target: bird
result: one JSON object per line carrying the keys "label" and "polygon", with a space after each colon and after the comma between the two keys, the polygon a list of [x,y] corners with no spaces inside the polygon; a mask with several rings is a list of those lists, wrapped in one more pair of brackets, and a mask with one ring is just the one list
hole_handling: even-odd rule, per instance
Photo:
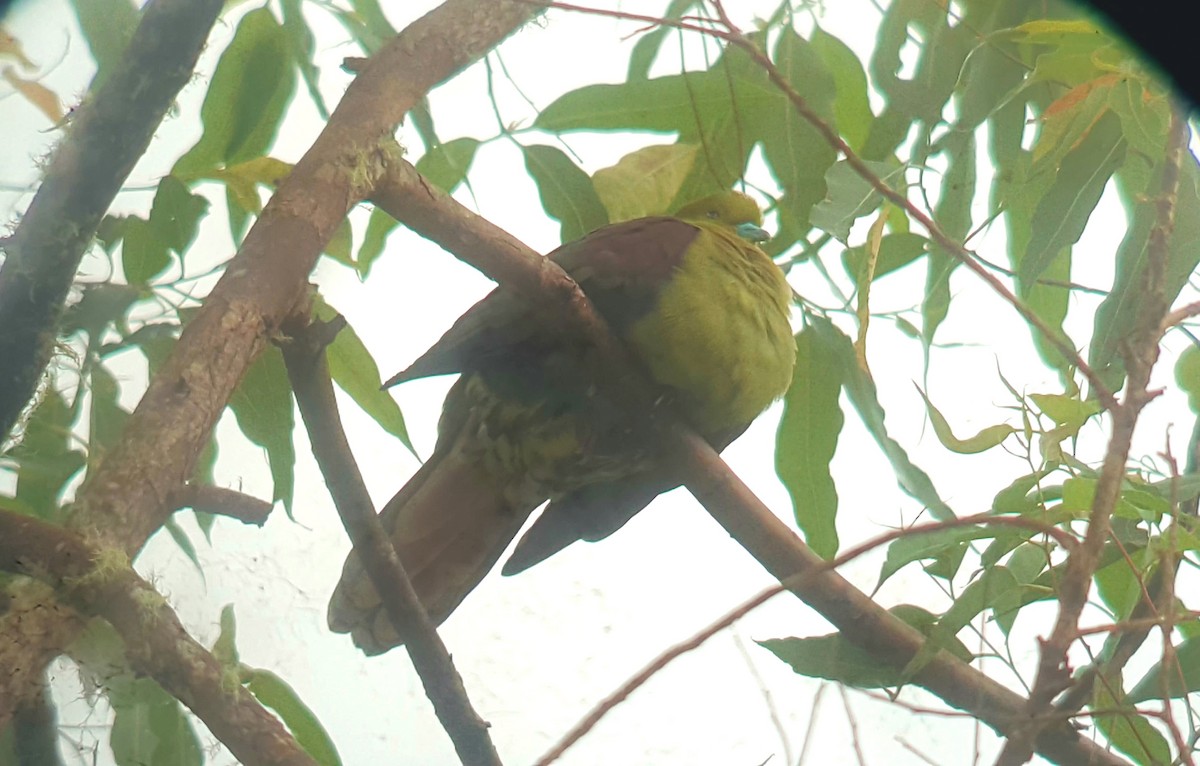
{"label": "bird", "polygon": [[[495,565],[533,511],[549,500],[501,569],[506,576],[522,571],[578,540],[597,541],[613,533],[658,495],[682,483],[659,467],[650,448],[629,438],[629,422],[618,405],[588,378],[587,345],[558,332],[522,298],[500,286],[460,317],[437,343],[383,387],[430,376],[460,374],[445,398],[433,454],[380,512],[380,519],[432,623],[440,625]],[[718,452],[789,388],[797,351],[790,324],[792,292],[784,273],[757,244],[769,239],[758,203],[743,192],[728,190],[682,206],[675,214],[611,223],[557,249],[548,256],[576,281],[661,397]],[[332,631],[349,634],[362,652],[374,656],[404,643],[353,550],[331,597],[327,617]]]}

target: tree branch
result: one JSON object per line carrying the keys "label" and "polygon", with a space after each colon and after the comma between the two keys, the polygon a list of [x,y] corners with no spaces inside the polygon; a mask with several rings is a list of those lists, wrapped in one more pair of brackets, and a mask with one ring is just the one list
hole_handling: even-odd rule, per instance
{"label": "tree branch", "polygon": [[[191,478],[195,461],[211,437],[213,427],[245,371],[304,294],[307,274],[350,207],[361,199],[381,170],[380,146],[391,145],[394,128],[427,91],[486,53],[534,15],[536,8],[507,0],[448,0],[389,41],[350,87],[317,140],[274,194],[202,308],[190,322],[129,419],[121,438],[80,492],[70,524],[89,538],[133,555],[171,512],[170,495]],[[0,624],[0,727],[7,722],[14,704],[34,686],[43,666],[78,633],[55,608],[39,608],[22,599]]]}
{"label": "tree branch", "polygon": [[1072,680],[1067,651],[1078,636],[1078,625],[1104,546],[1109,540],[1111,515],[1119,499],[1132,438],[1141,410],[1157,395],[1148,390],[1151,371],[1158,357],[1163,318],[1167,310],[1164,281],[1170,254],[1170,239],[1174,228],[1180,169],[1189,133],[1185,112],[1176,105],[1172,110],[1158,197],[1151,201],[1157,208],[1157,219],[1150,233],[1137,320],[1126,345],[1127,381],[1124,400],[1111,406],[1112,432],[1097,482],[1087,530],[1082,546],[1068,556],[1064,574],[1058,585],[1059,611],[1051,635],[1042,642],[1038,671],[1028,701],[1027,722],[1010,738],[997,761],[997,766],[1018,766],[1033,756],[1031,744],[1044,725],[1042,718],[1052,711],[1053,699],[1068,688]]}
{"label": "tree branch", "polygon": [[300,747],[275,716],[262,707],[246,689],[231,679],[216,658],[188,634],[165,599],[135,572],[123,552],[90,546],[70,531],[27,516],[0,510],[0,569],[33,577],[53,586],[63,600],[85,614],[100,616],[110,622],[123,639],[126,655],[135,670],[149,676],[198,716],[240,762],[253,766],[316,766],[315,761]]}
{"label": "tree branch", "polygon": [[[673,420],[667,410],[642,394],[649,388],[628,363],[623,349],[610,338],[597,338],[605,325],[591,310],[582,317],[554,312],[587,303],[576,285],[554,263],[535,254],[512,237],[470,211],[426,181],[406,161],[396,160],[370,198],[384,211],[502,283],[500,288],[518,291],[546,317],[585,333],[580,337],[597,348],[598,384],[626,408],[631,424],[652,423],[661,452],[708,512],[774,576],[843,632],[846,637],[878,657],[902,669],[919,652],[925,637],[886,611],[836,573],[825,571],[826,563],[811,550],[734,476],[705,441]],[[942,650],[912,679],[953,706],[965,710],[1002,733],[1008,732],[1024,711],[1026,700]],[[1039,751],[1057,763],[1121,764],[1125,762],[1088,741],[1064,723],[1043,732],[1037,741]],[[607,348],[619,348],[619,353],[608,355]],[[549,285],[549,295],[540,291],[543,284]]]}
{"label": "tree branch", "polygon": [[435,628],[429,620],[376,513],[343,430],[325,357],[325,348],[345,323],[342,317],[328,324],[307,324],[308,317],[297,318],[285,328],[287,339],[280,344],[289,376],[305,426],[309,432],[312,449],[348,535],[395,628],[401,636],[441,724],[450,737],[463,764],[483,766],[500,766],[501,762],[487,731],[489,726],[472,708],[461,678]]}
{"label": "tree branch", "polygon": [[223,5],[222,0],[156,0],[148,4],[118,67],[75,111],[64,140],[56,147],[41,185],[13,235],[0,243],[8,255],[0,269],[0,360],[0,443],[6,438],[31,399],[55,346],[59,315],[82,258],[92,241],[99,223],[139,158],[144,154],[156,130],[180,90],[189,80],[207,36]]}
{"label": "tree branch", "polygon": [[273,504],[235,490],[190,482],[172,494],[169,505],[172,509],[177,510],[189,507],[196,511],[233,518],[249,525],[263,526],[273,509]]}

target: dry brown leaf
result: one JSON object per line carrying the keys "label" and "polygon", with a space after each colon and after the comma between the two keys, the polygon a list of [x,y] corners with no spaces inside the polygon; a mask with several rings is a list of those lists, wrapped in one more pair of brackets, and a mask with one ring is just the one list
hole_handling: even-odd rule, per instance
{"label": "dry brown leaf", "polygon": [[25,79],[16,74],[12,67],[5,67],[0,76],[11,85],[54,124],[60,123],[65,115],[59,98],[52,90],[35,81]]}

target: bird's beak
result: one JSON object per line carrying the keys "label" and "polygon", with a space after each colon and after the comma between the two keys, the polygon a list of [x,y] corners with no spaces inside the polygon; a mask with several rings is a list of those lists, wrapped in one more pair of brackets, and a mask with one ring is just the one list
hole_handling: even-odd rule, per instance
{"label": "bird's beak", "polygon": [[739,236],[748,241],[755,243],[760,243],[768,240],[772,237],[766,230],[752,223],[747,222],[737,225],[736,230]]}

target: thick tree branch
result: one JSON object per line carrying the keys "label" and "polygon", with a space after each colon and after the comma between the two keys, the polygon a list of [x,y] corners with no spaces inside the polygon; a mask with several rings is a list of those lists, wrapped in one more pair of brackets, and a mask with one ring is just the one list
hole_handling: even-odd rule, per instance
{"label": "thick tree branch", "polygon": [[[191,477],[195,462],[236,385],[271,336],[303,296],[308,272],[349,208],[360,200],[381,170],[381,146],[389,144],[396,125],[429,89],[456,73],[495,46],[534,15],[537,8],[507,0],[449,0],[402,31],[376,55],[361,76],[353,82],[318,139],[277,190],[199,312],[188,325],[132,415],[120,439],[79,494],[70,524],[88,537],[133,556],[171,511],[170,496]],[[6,723],[14,705],[36,681],[45,663],[77,634],[54,610],[15,606],[0,622],[0,668],[10,669],[0,675],[0,727]]]}
{"label": "thick tree branch", "polygon": [[488,726],[472,708],[461,678],[435,628],[429,620],[376,513],[343,430],[325,357],[325,348],[344,323],[342,318],[328,324],[305,325],[307,315],[285,326],[287,337],[281,345],[289,376],[314,453],[336,507],[354,547],[393,624],[401,636],[441,724],[451,738],[462,763],[474,766],[500,766],[501,762],[488,734]]}
{"label": "thick tree branch", "polygon": [[58,318],[84,253],[90,245],[100,221],[138,159],[145,153],[154,133],[182,87],[188,82],[207,36],[223,5],[222,0],[155,0],[146,5],[142,18],[119,64],[103,84],[76,109],[65,137],[55,150],[42,183],[13,235],[0,243],[7,253],[0,275],[0,360],[0,443],[8,435],[34,393],[54,348]]}
{"label": "thick tree branch", "polygon": [[[552,322],[567,323],[598,350],[596,368],[603,372],[597,383],[628,408],[631,422],[656,424],[662,450],[692,492],[720,524],[773,575],[838,628],[848,639],[901,669],[919,652],[924,639],[920,633],[890,614],[836,573],[824,570],[827,565],[737,479],[703,439],[678,424],[647,395],[648,387],[612,338],[598,337],[606,329],[569,277],[556,266],[424,181],[408,163],[398,159],[371,196],[379,207],[466,262],[503,282],[500,288],[518,291]],[[1024,712],[1026,700],[942,650],[916,676],[913,682],[935,693],[952,706],[967,711],[1003,734],[1009,731]],[[1037,741],[1039,752],[1056,762],[1067,764],[1121,764],[1125,762],[1088,741],[1063,722],[1042,732]],[[576,305],[589,309],[582,317],[554,313]]]}
{"label": "thick tree branch", "polygon": [[1095,489],[1087,530],[1082,546],[1069,555],[1057,591],[1059,610],[1051,635],[1042,642],[1038,669],[1028,703],[1028,721],[1010,738],[997,761],[997,766],[1018,766],[1032,757],[1032,742],[1046,724],[1044,718],[1059,718],[1051,715],[1053,699],[1069,687],[1072,676],[1067,652],[1078,636],[1079,623],[1103,549],[1109,540],[1111,515],[1119,499],[1134,430],[1142,410],[1156,395],[1148,390],[1151,372],[1158,357],[1162,323],[1167,310],[1164,281],[1170,254],[1170,239],[1174,229],[1180,170],[1190,131],[1182,108],[1173,108],[1158,196],[1146,204],[1156,204],[1157,218],[1149,237],[1137,317],[1125,353],[1128,375],[1124,398],[1110,408],[1112,432]]}
{"label": "thick tree branch", "polygon": [[166,600],[134,571],[122,551],[92,547],[68,530],[22,515],[0,510],[0,570],[32,576],[54,587],[62,599],[82,613],[104,617],[122,637],[127,657],[135,671],[150,676],[197,715],[241,763],[251,766],[315,766],[315,762],[296,742],[275,716],[262,707],[244,687],[229,678],[219,662],[187,633]]}

